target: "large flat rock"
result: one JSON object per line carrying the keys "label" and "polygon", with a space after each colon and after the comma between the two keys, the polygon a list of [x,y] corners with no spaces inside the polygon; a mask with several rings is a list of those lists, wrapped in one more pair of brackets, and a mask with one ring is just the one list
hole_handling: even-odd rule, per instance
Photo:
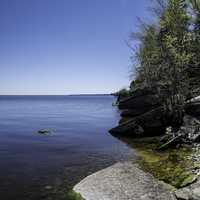
{"label": "large flat rock", "polygon": [[74,187],[74,191],[81,194],[85,200],[174,200],[176,199],[170,190],[162,183],[158,181],[151,175],[141,170],[135,165],[131,162],[118,163],[112,166],[102,170],[89,176],[84,179]]}

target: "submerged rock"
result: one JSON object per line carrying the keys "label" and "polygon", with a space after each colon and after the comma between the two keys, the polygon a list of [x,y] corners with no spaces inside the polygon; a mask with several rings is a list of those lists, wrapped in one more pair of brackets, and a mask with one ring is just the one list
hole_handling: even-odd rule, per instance
{"label": "submerged rock", "polygon": [[50,130],[46,129],[42,129],[38,131],[38,134],[45,135],[49,135],[53,132]]}
{"label": "submerged rock", "polygon": [[87,177],[75,186],[73,190],[78,193],[80,193],[82,197],[86,200],[175,200],[174,196],[168,187],[163,183],[156,180],[153,176],[148,173],[146,173],[140,169],[135,165],[131,162],[126,162],[122,163],[118,163],[112,166],[91,175]]}

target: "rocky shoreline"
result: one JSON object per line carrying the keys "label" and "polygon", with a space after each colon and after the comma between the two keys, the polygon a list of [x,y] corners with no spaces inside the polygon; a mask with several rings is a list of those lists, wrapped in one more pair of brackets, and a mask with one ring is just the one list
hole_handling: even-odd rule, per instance
{"label": "rocky shoreline", "polygon": [[161,135],[167,133],[167,135],[173,137],[175,135],[179,136],[175,142],[178,140],[183,140],[182,143],[189,143],[200,142],[200,99],[198,96],[194,98],[188,99],[184,109],[185,111],[181,125],[177,130],[171,130],[171,132],[168,131],[171,126],[172,121],[172,116],[168,116],[168,119],[165,115],[165,109],[162,103],[160,96],[158,96],[154,90],[147,88],[138,89],[133,92],[131,96],[119,99],[118,106],[121,111],[121,119],[118,126],[117,126],[109,131],[115,136],[121,135],[125,135],[131,137],[140,137]]}
{"label": "rocky shoreline", "polygon": [[171,125],[170,118],[163,117],[165,110],[160,100],[154,91],[147,88],[135,90],[131,96],[119,100],[117,104],[121,112],[121,119],[118,126],[109,131],[114,136],[125,142],[136,150],[140,158],[137,162],[130,161],[118,163],[105,169],[95,173],[78,183],[73,189],[75,192],[80,193],[85,200],[155,200],[169,200],[173,199],[184,200],[200,200],[200,121],[200,98],[196,97],[188,100],[185,106],[185,111],[181,125],[176,131]]}
{"label": "rocky shoreline", "polygon": [[136,165],[131,162],[125,162],[123,163],[119,163],[112,165],[112,166],[95,173],[89,176],[84,179],[74,187],[74,191],[81,194],[82,197],[86,200],[148,200],[152,199],[159,200],[175,200],[175,196],[173,194],[169,186],[163,183],[158,181],[150,174],[143,171]]}
{"label": "rocky shoreline", "polygon": [[[123,161],[115,164],[105,169],[99,171],[85,178],[81,182],[74,186],[73,191],[78,194],[85,200],[200,200],[200,183],[199,172],[191,179],[186,179],[184,187],[177,188],[158,179],[149,172],[143,169],[138,162],[128,161]],[[167,174],[167,168],[166,171]]]}

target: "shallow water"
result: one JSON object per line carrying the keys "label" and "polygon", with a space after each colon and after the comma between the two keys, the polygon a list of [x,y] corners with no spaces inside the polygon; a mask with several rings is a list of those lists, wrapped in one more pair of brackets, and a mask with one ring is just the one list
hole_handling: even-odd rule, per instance
{"label": "shallow water", "polygon": [[[126,145],[109,134],[108,130],[116,125],[119,119],[119,114],[116,107],[112,107],[112,103],[116,100],[111,96],[0,96],[0,194],[0,199],[5,200],[38,200],[42,199],[55,200],[65,199],[65,194],[67,190],[84,177],[98,170],[108,166],[118,161],[126,159],[130,156],[134,156],[132,150]],[[53,132],[49,135],[43,135],[36,133],[42,129],[47,129]]]}

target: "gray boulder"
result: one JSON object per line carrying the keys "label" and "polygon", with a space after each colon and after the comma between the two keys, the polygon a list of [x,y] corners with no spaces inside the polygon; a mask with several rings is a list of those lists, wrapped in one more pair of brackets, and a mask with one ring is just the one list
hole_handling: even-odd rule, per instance
{"label": "gray boulder", "polygon": [[86,200],[175,200],[174,196],[170,190],[165,184],[158,181],[151,175],[141,170],[135,165],[131,162],[126,162],[122,163],[118,163],[112,166],[91,175],[87,177],[79,183],[74,187],[74,191],[81,194],[82,197]]}

